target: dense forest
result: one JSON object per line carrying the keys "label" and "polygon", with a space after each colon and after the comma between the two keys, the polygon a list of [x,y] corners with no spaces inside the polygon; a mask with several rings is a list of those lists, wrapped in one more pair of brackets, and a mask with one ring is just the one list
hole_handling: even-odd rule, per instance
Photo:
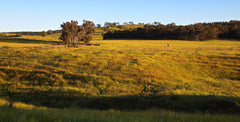
{"label": "dense forest", "polygon": [[160,23],[149,24],[145,24],[143,28],[130,29],[126,30],[108,31],[107,33],[103,34],[103,38],[106,39],[166,39],[187,40],[206,40],[223,38],[224,39],[240,39],[240,21],[233,21],[233,20],[229,22],[224,22],[204,23],[198,23],[190,25],[182,26],[178,26],[174,23],[164,25]]}

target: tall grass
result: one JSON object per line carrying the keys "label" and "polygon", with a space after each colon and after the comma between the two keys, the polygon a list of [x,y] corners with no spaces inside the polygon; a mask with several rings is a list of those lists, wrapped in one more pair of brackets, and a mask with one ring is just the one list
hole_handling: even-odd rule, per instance
{"label": "tall grass", "polygon": [[[127,105],[132,106],[135,111],[137,107],[146,109],[153,108],[163,108],[171,110],[175,110],[195,112],[198,111],[203,112],[225,113],[222,111],[233,113],[238,111],[240,107],[240,83],[240,42],[236,41],[225,41],[221,40],[203,41],[152,40],[101,40],[99,32],[91,43],[102,45],[100,46],[88,46],[70,47],[63,45],[51,45],[59,43],[57,39],[58,35],[50,35],[46,37],[34,36],[24,36],[20,38],[0,38],[0,96],[12,102],[23,102],[24,104],[16,103],[15,106],[24,106],[35,110],[34,106],[43,106],[63,108],[66,107],[73,107],[101,109],[105,109],[105,111],[91,110],[76,110],[77,113],[65,120],[79,120],[94,121],[94,116],[100,115],[98,119],[104,121],[113,120],[126,121],[124,120],[140,121],[140,119],[148,121],[164,121],[159,114],[157,110],[151,110],[143,112],[124,112],[112,111],[113,116],[106,109],[116,108],[126,110]],[[46,119],[64,121],[64,118],[59,118],[62,114],[67,114],[73,109],[68,109],[62,113],[62,109],[56,110],[44,111],[36,110],[29,111],[27,110],[13,109],[6,107],[1,107],[1,119],[17,119],[10,116],[19,116],[18,111],[24,111],[23,121],[34,120],[38,118]],[[208,120],[233,120],[240,119],[233,115],[229,116],[220,114],[213,115],[203,114],[205,115],[198,114],[176,113],[172,112],[173,116],[168,117],[167,121],[175,121],[174,117],[181,116],[177,119],[185,121],[196,118],[201,121]],[[4,112],[5,108],[9,111],[17,111],[14,113]],[[48,116],[49,112],[56,113],[56,115]],[[84,112],[88,113],[93,113],[93,115],[87,116]],[[4,105],[9,103],[2,101],[0,104]],[[133,115],[132,120],[127,114]],[[152,115],[154,119],[147,118]],[[104,107],[96,107],[101,104]],[[25,103],[32,104],[25,106]],[[222,105],[222,109],[217,109]],[[155,120],[155,117],[161,117]],[[202,106],[206,107],[201,110]],[[192,110],[189,106],[193,106]],[[29,116],[37,116],[33,118]]]}
{"label": "tall grass", "polygon": [[19,121],[24,122],[35,121],[39,121],[44,122],[49,121],[53,122],[56,121],[82,121],[86,122],[99,121],[124,122],[136,122],[134,121],[141,122],[165,122],[180,121],[203,122],[207,121],[216,122],[236,122],[240,120],[239,116],[235,115],[224,115],[218,114],[212,115],[208,113],[186,113],[176,112],[161,110],[157,110],[137,111],[133,111],[125,112],[127,111],[106,110],[102,111],[98,110],[84,109],[73,109],[75,108],[67,109],[58,109],[40,110],[36,109],[32,110],[16,109],[4,107],[0,107],[0,121]]}
{"label": "tall grass", "polygon": [[[91,95],[126,95],[147,94],[157,94],[212,95],[240,97],[239,91],[240,67],[239,42],[231,41],[222,41],[218,42],[214,41],[201,42],[181,41],[143,41],[139,40],[135,41],[120,40],[118,41],[94,41],[91,43],[99,43],[103,46],[98,47],[90,46],[81,46],[78,48],[69,48],[66,46],[45,45],[31,44],[23,46],[20,44],[7,44],[10,48],[1,48],[0,57],[0,63],[1,79],[11,84],[20,85],[18,88],[25,87],[37,88],[42,87],[72,87],[76,89],[85,89],[84,92]],[[170,47],[165,46],[169,43]],[[0,44],[5,46],[5,43]]]}

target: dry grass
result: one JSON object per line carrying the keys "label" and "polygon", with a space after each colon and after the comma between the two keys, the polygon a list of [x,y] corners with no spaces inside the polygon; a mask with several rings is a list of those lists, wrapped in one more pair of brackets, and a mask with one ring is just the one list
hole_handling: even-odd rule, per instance
{"label": "dry grass", "polygon": [[[77,48],[71,48],[61,45],[37,44],[25,44],[1,42],[0,45],[11,47],[6,49],[2,48],[0,53],[1,59],[0,67],[2,74],[9,75],[8,72],[16,71],[10,76],[6,76],[5,81],[12,82],[17,80],[19,84],[28,80],[29,84],[58,86],[63,84],[70,87],[74,87],[82,89],[86,89],[87,94],[97,95],[101,94],[106,95],[153,94],[170,94],[205,95],[233,96],[240,97],[239,85],[240,55],[240,42],[234,41],[220,41],[216,40],[203,42],[197,41],[181,41],[169,40],[165,41],[149,40],[110,40],[102,41],[92,41],[92,43],[100,43],[101,47],[89,46],[81,46]],[[166,47],[168,42],[171,47]],[[26,75],[30,73],[32,78]]]}
{"label": "dry grass", "polygon": [[[187,107],[192,105],[196,111],[203,105],[211,108],[213,106],[208,102],[215,101],[211,103],[218,107],[227,104],[227,108],[220,109],[229,112],[237,111],[239,107],[240,87],[240,42],[223,40],[201,41],[156,40],[102,40],[100,35],[102,31],[98,30],[99,32],[91,43],[98,44],[102,46],[89,46],[69,47],[65,45],[53,45],[59,42],[57,38],[59,34],[44,37],[36,36],[24,36],[20,38],[0,38],[0,95],[10,100],[23,101],[21,102],[14,102],[13,107],[17,108],[32,109],[43,109],[35,106],[43,105],[57,107],[68,107],[85,106],[79,103],[88,104],[90,102],[94,103],[93,108],[96,106],[102,108],[97,104],[107,105],[111,108],[122,106],[131,106],[137,98],[141,102],[135,105],[143,108],[152,103],[161,106],[167,102],[167,109],[173,106],[179,110],[193,110]],[[213,116],[208,114],[203,115],[197,114],[181,114],[175,113],[167,120],[179,120],[179,118],[175,119],[170,119],[178,116],[185,120],[216,120],[233,118],[233,120],[240,119],[234,116],[217,115]],[[36,117],[30,119],[51,119],[47,114],[41,111],[33,111]],[[133,95],[142,96],[155,95],[161,97],[151,99],[139,97],[115,98],[113,97],[126,96]],[[12,114],[0,111],[6,120],[13,117],[18,110],[14,109]],[[65,113],[60,110],[56,110],[57,114],[53,117],[60,118],[72,109],[67,109]],[[110,111],[113,115],[118,117],[109,120],[117,120],[127,115],[118,115],[119,112]],[[9,102],[4,99],[0,99],[0,106],[8,106]],[[141,113],[131,112],[137,117],[131,120],[138,120],[140,115],[146,115]],[[103,114],[98,119],[106,120],[107,115]],[[217,96],[235,97],[233,98],[222,98]],[[27,113],[23,120],[29,120]],[[94,104],[97,98],[101,103]],[[205,97],[201,96],[212,95],[215,97]],[[147,116],[152,114],[148,114],[144,119],[150,121]],[[157,120],[164,121],[162,118],[152,119]],[[97,111],[94,116],[102,112]],[[92,99],[83,96],[93,97]],[[91,114],[94,111],[88,110]],[[200,104],[198,100],[204,102]],[[213,108],[213,110],[218,110],[218,108]],[[83,115],[81,119],[88,115]],[[100,98],[104,96],[108,98]],[[197,103],[201,105],[193,105]],[[168,48],[167,44],[171,45]],[[121,100],[124,100],[123,104]],[[32,114],[30,110],[29,114]],[[146,113],[152,113],[151,111]]]}

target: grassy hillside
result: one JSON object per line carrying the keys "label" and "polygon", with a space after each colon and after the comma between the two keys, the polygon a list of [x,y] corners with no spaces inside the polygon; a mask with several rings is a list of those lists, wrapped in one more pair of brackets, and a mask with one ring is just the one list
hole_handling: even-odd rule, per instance
{"label": "grassy hillside", "polygon": [[[20,84],[27,88],[30,87],[34,89],[38,87],[45,89],[45,86],[52,87],[64,87],[78,91],[82,91],[83,94],[96,95],[131,95],[142,94],[147,95],[152,94],[159,95],[163,94],[192,95],[211,95],[239,97],[240,61],[239,47],[240,43],[232,41],[212,41],[202,42],[180,41],[147,41],[135,40],[131,41],[121,40],[116,41],[94,41],[91,43],[100,43],[101,47],[89,46],[82,46],[78,48],[71,48],[61,45],[37,44],[31,44],[11,43],[1,42],[1,57],[0,68],[2,80],[12,84]],[[166,47],[168,42],[171,47]]]}
{"label": "grassy hillside", "polygon": [[[98,29],[94,39],[91,43],[98,44],[102,46],[88,46],[70,47],[63,45],[55,45],[59,43],[58,36],[61,34],[49,35],[47,37],[35,36],[25,36],[17,38],[0,38],[0,93],[1,97],[11,102],[19,102],[42,106],[60,108],[73,107],[98,109],[135,110],[143,110],[155,108],[178,111],[198,112],[196,111],[223,113],[228,112],[232,113],[239,112],[240,108],[240,41],[228,41],[218,40],[206,41],[148,40],[101,40],[100,33],[104,30]],[[168,48],[167,44],[171,45]],[[6,109],[5,107],[0,109]]]}

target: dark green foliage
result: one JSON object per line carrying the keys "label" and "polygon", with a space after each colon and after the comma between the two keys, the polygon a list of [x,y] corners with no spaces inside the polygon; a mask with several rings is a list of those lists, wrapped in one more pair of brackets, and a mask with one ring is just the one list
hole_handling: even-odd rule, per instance
{"label": "dark green foliage", "polygon": [[187,40],[207,40],[220,38],[239,39],[240,39],[240,21],[232,21],[228,22],[224,22],[206,23],[198,23],[193,25],[181,26],[177,26],[173,23],[167,25],[163,25],[155,22],[154,25],[146,24],[143,28],[139,28],[130,30],[116,31],[110,31],[103,35],[104,40],[105,39],[166,39]]}

